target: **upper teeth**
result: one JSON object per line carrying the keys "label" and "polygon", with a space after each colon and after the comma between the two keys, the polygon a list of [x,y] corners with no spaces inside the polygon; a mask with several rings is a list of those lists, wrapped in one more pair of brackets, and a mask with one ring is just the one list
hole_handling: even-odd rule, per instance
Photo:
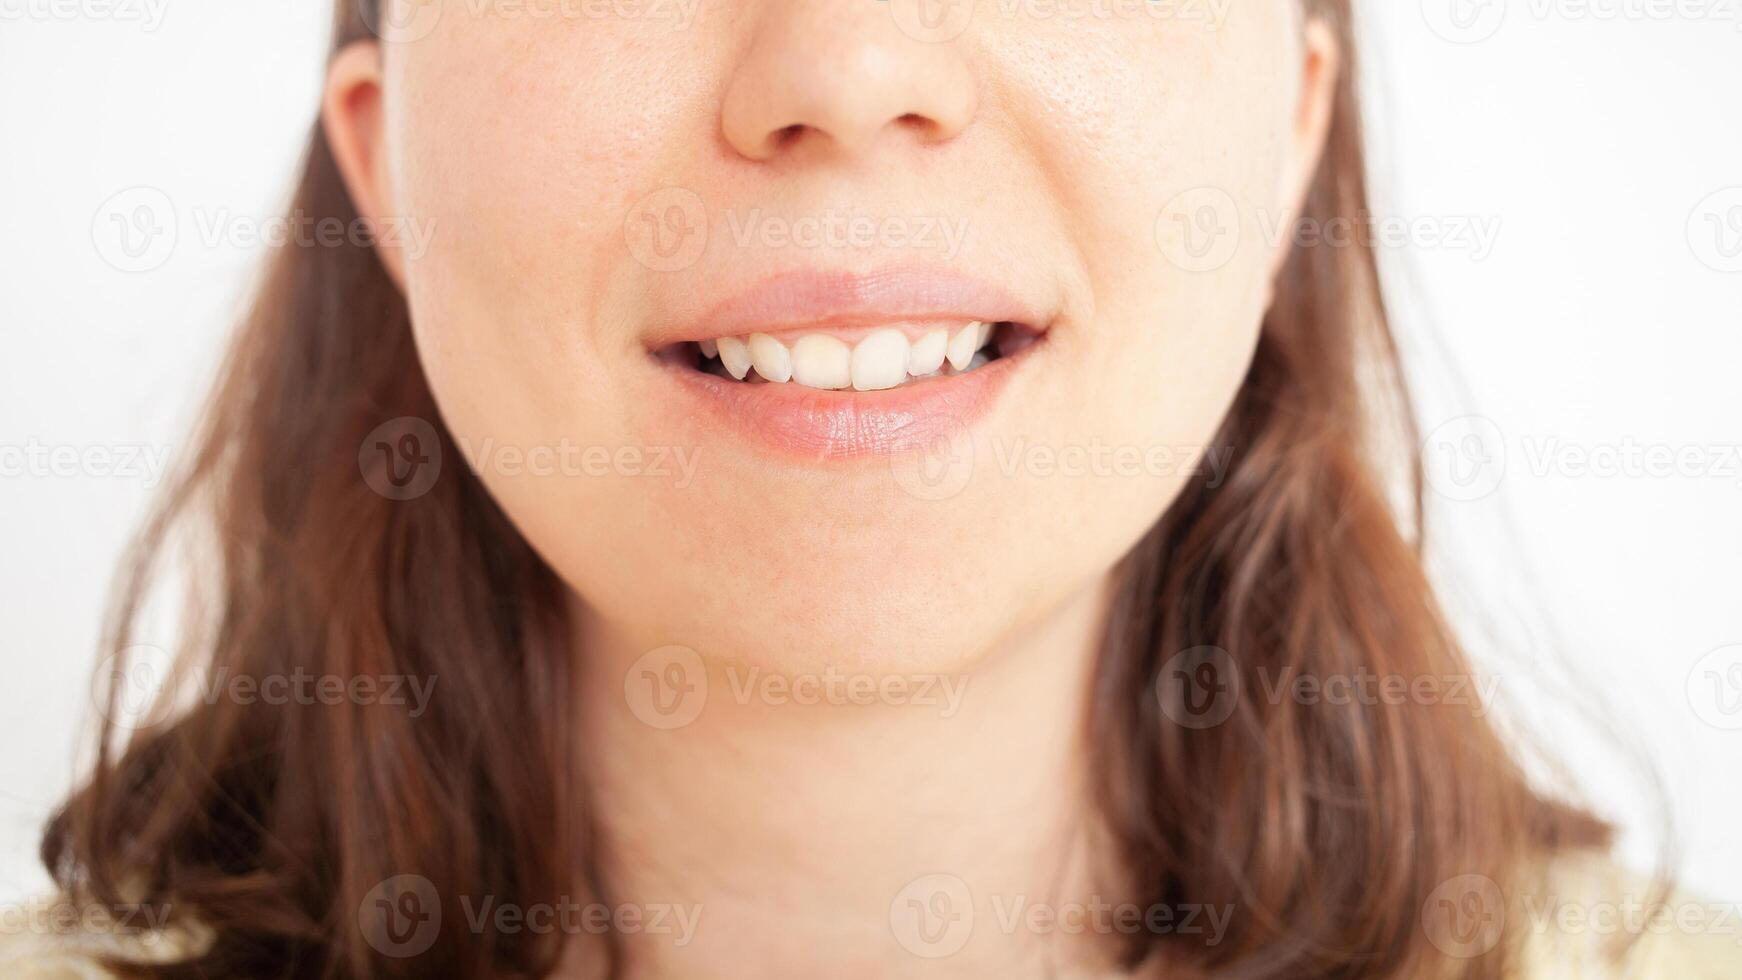
{"label": "upper teeth", "polygon": [[985,364],[986,358],[976,356],[993,335],[993,324],[974,321],[952,332],[943,328],[930,329],[912,342],[905,332],[890,327],[870,334],[853,346],[827,333],[801,335],[791,346],[768,334],[758,333],[743,337],[724,337],[699,344],[705,357],[717,357],[732,377],[743,381],[753,369],[762,380],[828,390],[876,391],[897,387],[910,377],[919,378],[939,373],[946,360],[957,373]]}

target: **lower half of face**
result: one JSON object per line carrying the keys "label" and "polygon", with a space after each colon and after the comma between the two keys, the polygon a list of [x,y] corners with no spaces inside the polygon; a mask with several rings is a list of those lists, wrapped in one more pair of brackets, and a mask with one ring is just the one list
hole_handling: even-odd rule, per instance
{"label": "lower half of face", "polygon": [[1196,473],[1222,470],[1239,447],[1211,445],[1252,358],[1273,251],[1263,226],[1277,212],[1293,92],[1288,64],[1298,26],[1280,4],[1237,1],[1220,5],[1094,4],[1072,17],[1011,4],[959,4],[941,21],[921,2],[745,1],[544,20],[448,4],[430,35],[390,50],[387,113],[397,211],[428,229],[427,247],[406,257],[406,282],[423,363],[461,453],[599,624],[649,647],[680,643],[719,659],[793,670],[827,664],[891,670],[959,670],[1100,582]]}

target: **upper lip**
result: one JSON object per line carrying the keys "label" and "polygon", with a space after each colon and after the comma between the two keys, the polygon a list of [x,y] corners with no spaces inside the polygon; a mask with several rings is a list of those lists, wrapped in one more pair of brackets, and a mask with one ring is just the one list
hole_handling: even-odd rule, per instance
{"label": "upper lip", "polygon": [[1043,331],[1048,325],[1045,314],[1001,286],[952,271],[918,267],[900,267],[864,274],[830,270],[798,269],[775,274],[703,308],[700,315],[672,322],[655,330],[650,342],[654,349],[687,342],[807,328],[844,329],[895,322],[1012,322]]}

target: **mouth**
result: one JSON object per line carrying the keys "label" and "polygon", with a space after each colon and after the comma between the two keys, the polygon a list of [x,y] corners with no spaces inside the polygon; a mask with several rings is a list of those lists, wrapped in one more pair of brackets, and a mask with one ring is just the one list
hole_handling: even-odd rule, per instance
{"label": "mouth", "polygon": [[1045,332],[1035,326],[1008,321],[994,323],[976,320],[964,322],[901,322],[850,329],[805,329],[712,338],[671,345],[658,352],[664,362],[728,381],[751,385],[794,385],[818,391],[880,392],[906,388],[934,380],[958,378],[1014,356],[1041,340]]}
{"label": "mouth", "polygon": [[938,439],[959,439],[968,427],[993,409],[1001,394],[1045,348],[1052,317],[996,288],[947,273],[901,270],[870,276],[804,271],[776,277],[656,336],[649,348],[666,376],[678,383],[674,422],[688,427],[700,441],[722,426],[739,442],[754,444],[783,456],[819,460],[882,457],[935,448]]}

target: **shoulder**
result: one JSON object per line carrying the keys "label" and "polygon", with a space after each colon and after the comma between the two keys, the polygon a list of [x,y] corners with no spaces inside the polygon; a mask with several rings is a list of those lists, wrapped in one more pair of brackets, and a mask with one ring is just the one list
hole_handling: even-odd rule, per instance
{"label": "shoulder", "polygon": [[1507,916],[1518,916],[1517,931],[1523,935],[1522,980],[1734,980],[1742,975],[1742,905],[1702,900],[1665,885],[1661,880],[1624,870],[1602,855],[1586,854],[1557,857],[1531,887],[1524,889],[1508,903]]}

